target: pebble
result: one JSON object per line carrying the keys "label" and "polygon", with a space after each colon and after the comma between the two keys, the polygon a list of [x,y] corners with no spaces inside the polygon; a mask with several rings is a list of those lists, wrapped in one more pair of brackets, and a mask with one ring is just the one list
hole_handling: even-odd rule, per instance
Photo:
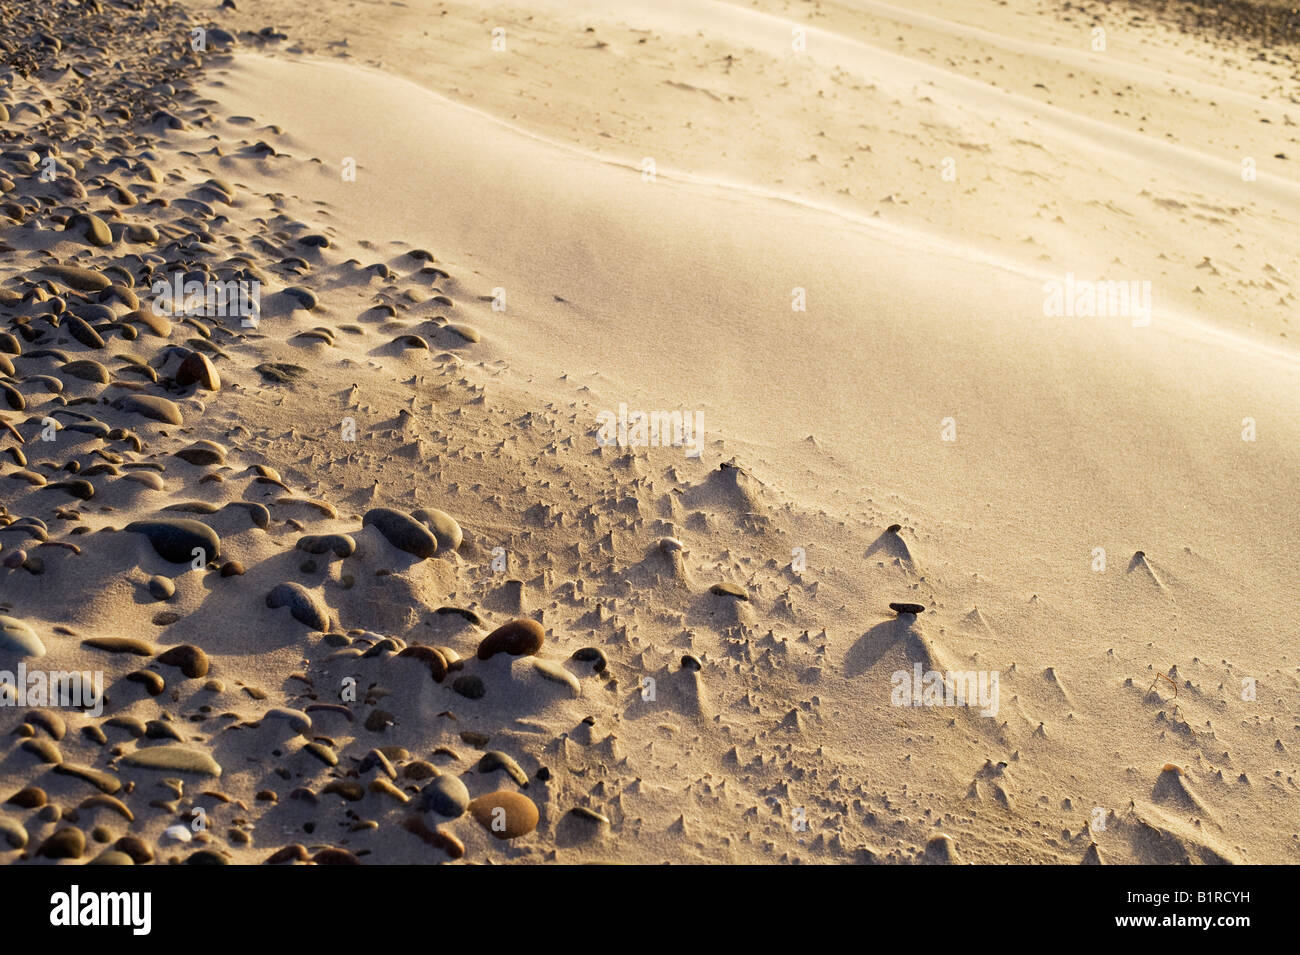
{"label": "pebble", "polygon": [[417,836],[429,846],[443,851],[450,857],[454,859],[462,858],[465,853],[465,848],[462,842],[453,835],[440,829],[432,829],[418,816],[412,816],[403,821],[401,828]]}
{"label": "pebble", "polygon": [[434,556],[438,548],[438,542],[433,533],[416,519],[404,513],[388,508],[375,508],[368,511],[363,518],[363,527],[374,526],[394,547],[423,559]]}
{"label": "pebble", "polygon": [[145,865],[151,863],[155,857],[151,848],[137,836],[129,836],[120,837],[114,845],[114,849],[127,855],[138,865]]}
{"label": "pebble", "polygon": [[173,456],[197,466],[215,466],[224,465],[226,461],[226,452],[222,446],[214,442],[206,440],[199,440],[175,452]]}
{"label": "pebble", "polygon": [[113,241],[111,232],[105,222],[99,217],[93,214],[77,214],[70,218],[65,228],[66,232],[76,234],[88,244],[98,247],[106,247],[111,245]]}
{"label": "pebble", "polygon": [[42,264],[32,271],[44,274],[60,284],[79,291],[104,291],[112,284],[108,278],[97,272],[78,267],[52,264]]}
{"label": "pebble", "polygon": [[22,621],[6,615],[0,615],[0,654],[14,654],[20,657],[40,658],[45,655],[46,649],[43,643],[32,628]]}
{"label": "pebble", "polygon": [[122,758],[125,764],[136,768],[185,773],[211,777],[220,777],[223,769],[210,755],[204,752],[177,745],[164,745],[134,750]]}
{"label": "pebble", "polygon": [[457,521],[448,514],[438,509],[427,508],[413,511],[411,516],[420,522],[433,532],[437,542],[437,550],[458,550],[463,540],[463,532]]}
{"label": "pebble", "polygon": [[294,582],[280,583],[269,592],[266,598],[266,607],[273,609],[288,607],[292,618],[314,630],[323,632],[331,629],[328,609],[321,598],[301,585]]}
{"label": "pebble", "polygon": [[608,662],[606,655],[599,647],[584,647],[574,652],[570,658],[582,662],[590,663],[593,671],[599,673],[606,669]]}
{"label": "pebble", "polygon": [[57,741],[62,740],[66,734],[67,728],[66,722],[58,713],[44,709],[36,709],[28,712],[24,718],[27,723],[44,730],[52,739]]}
{"label": "pebble", "polygon": [[448,663],[440,651],[432,647],[412,645],[400,651],[397,656],[417,659],[423,662],[428,668],[435,682],[442,683],[448,672]]}
{"label": "pebble", "polygon": [[57,831],[45,840],[38,849],[37,855],[52,859],[80,859],[85,849],[85,837],[81,831],[72,827],[65,827]]}
{"label": "pebble", "polygon": [[134,860],[127,854],[115,849],[106,849],[88,863],[88,865],[135,865]]}
{"label": "pebble", "polygon": [[303,751],[310,754],[323,763],[328,766],[337,766],[338,762],[338,757],[334,750],[327,746],[317,741],[311,741],[304,745]]}
{"label": "pebble", "polygon": [[111,405],[118,410],[164,423],[178,426],[183,424],[183,416],[178,405],[168,399],[153,395],[131,394],[117,398]]}
{"label": "pebble", "polygon": [[54,765],[62,762],[62,756],[57,745],[51,740],[40,738],[25,739],[21,745],[22,750],[37,757],[41,762],[50,765]]}
{"label": "pebble", "polygon": [[164,652],[157,657],[158,662],[165,665],[177,667],[188,679],[196,679],[205,676],[209,669],[209,661],[205,652],[201,649],[192,645],[179,645]]}
{"label": "pebble", "polygon": [[889,608],[899,614],[917,614],[921,613],[925,610],[925,606],[921,604],[900,602],[890,602]]}
{"label": "pebble", "polygon": [[489,751],[482,756],[477,766],[479,773],[488,773],[500,770],[505,771],[520,787],[525,787],[529,784],[527,775],[512,757],[501,751]]}
{"label": "pebble", "polygon": [[175,593],[175,585],[171,579],[164,577],[155,575],[148,580],[147,587],[148,591],[156,600],[165,601],[171,598]]}
{"label": "pebble", "polygon": [[449,818],[458,818],[466,812],[470,803],[470,795],[466,786],[458,777],[448,774],[435,776],[421,791],[420,809]]}
{"label": "pebble", "polygon": [[486,688],[482,679],[475,675],[462,675],[454,680],[452,687],[455,692],[468,699],[474,700],[481,699],[486,693]]}
{"label": "pebble", "polygon": [[210,391],[219,391],[221,387],[221,381],[220,376],[212,362],[206,356],[199,352],[191,351],[182,362],[174,376],[176,383],[182,387],[197,385],[202,389]]}
{"label": "pebble", "polygon": [[82,646],[97,649],[116,654],[129,654],[141,656],[153,656],[156,652],[152,645],[142,639],[127,637],[93,637],[82,640]]}
{"label": "pebble", "polygon": [[504,840],[521,837],[533,831],[536,827],[540,817],[537,807],[528,797],[520,793],[505,791],[499,791],[476,797],[469,805],[468,810],[475,819],[496,838]]}
{"label": "pebble", "polygon": [[747,593],[742,589],[730,583],[720,583],[712,585],[709,589],[711,594],[718,596],[722,596],[731,597],[743,601],[749,601]]}
{"label": "pebble", "polygon": [[561,664],[554,662],[535,658],[532,662],[534,670],[546,681],[566,688],[571,696],[575,698],[581,696],[581,685],[576,677]]}
{"label": "pebble", "polygon": [[326,535],[310,535],[299,538],[295,546],[299,549],[311,554],[319,555],[329,552],[340,558],[346,558],[352,555],[356,549],[356,542],[351,536],[343,534],[328,534]]}
{"label": "pebble", "polygon": [[125,532],[144,534],[159,555],[172,563],[190,563],[195,557],[194,550],[202,550],[200,556],[205,564],[214,561],[220,557],[220,538],[214,530],[201,522],[191,519],[178,518],[136,521],[126,525]]}
{"label": "pebble", "polygon": [[306,713],[298,710],[287,708],[273,708],[264,715],[263,721],[272,720],[286,723],[296,734],[305,735],[312,727],[311,717]]}
{"label": "pebble", "polygon": [[90,784],[107,795],[114,795],[121,790],[122,784],[118,777],[111,773],[92,767],[69,763],[64,763],[53,768],[56,774],[68,776],[79,779]]}
{"label": "pebble", "polygon": [[23,849],[28,841],[28,835],[24,827],[17,821],[4,816],[0,816],[0,848],[7,844],[10,849]]}
{"label": "pebble", "polygon": [[6,804],[10,804],[26,809],[39,808],[47,804],[47,794],[38,786],[27,786],[17,792],[6,800]]}
{"label": "pebble", "polygon": [[545,637],[544,629],[535,620],[523,618],[513,620],[490,633],[480,644],[477,651],[478,660],[486,660],[498,653],[504,652],[513,656],[534,655],[540,651]]}

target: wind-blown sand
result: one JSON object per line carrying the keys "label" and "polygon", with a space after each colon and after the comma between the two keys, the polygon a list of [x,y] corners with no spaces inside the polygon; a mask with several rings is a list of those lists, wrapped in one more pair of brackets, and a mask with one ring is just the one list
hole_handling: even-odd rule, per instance
{"label": "wind-blown sand", "polygon": [[[144,4],[160,29],[107,2],[96,15],[117,24],[110,56],[83,45],[103,24],[61,3],[43,8],[62,49],[8,57],[0,275],[0,503],[0,669],[103,670],[104,711],[11,707],[0,765],[0,859],[289,861],[1286,863],[1300,861],[1296,648],[1300,362],[1293,333],[1300,211],[1296,36],[1206,29],[1120,5],[724,2],[299,4]],[[153,281],[189,276],[260,282],[261,317],[156,315]],[[1101,281],[1150,283],[1150,314],[1051,314],[1050,288]],[[697,448],[601,446],[623,411],[679,413],[703,426]],[[899,705],[917,667],[997,693],[972,705]],[[18,17],[0,36],[24,40],[36,26]],[[145,522],[183,519],[166,541]]]}

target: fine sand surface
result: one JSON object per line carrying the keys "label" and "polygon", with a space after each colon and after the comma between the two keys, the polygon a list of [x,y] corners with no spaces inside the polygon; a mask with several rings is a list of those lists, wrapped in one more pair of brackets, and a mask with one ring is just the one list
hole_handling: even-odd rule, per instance
{"label": "fine sand surface", "polygon": [[[1297,476],[1300,472],[1300,360],[1294,329],[1300,269],[1300,50],[1272,16],[1211,29],[1179,11],[1116,4],[643,0],[493,3],[149,3],[139,16],[104,2],[98,21],[54,4],[41,29],[63,40],[11,65],[0,99],[2,220],[0,376],[0,669],[103,670],[108,699],[100,715],[51,706],[0,708],[0,860],[442,862],[1294,863],[1300,860]],[[175,274],[260,282],[261,318],[156,313],[153,283]],[[1069,282],[1149,282],[1150,314],[1052,314],[1046,286]],[[601,446],[602,424],[621,409],[680,414],[703,429],[692,446]],[[915,670],[997,681],[995,698],[968,705],[897,705]],[[122,21],[111,55],[86,47],[98,24]]]}

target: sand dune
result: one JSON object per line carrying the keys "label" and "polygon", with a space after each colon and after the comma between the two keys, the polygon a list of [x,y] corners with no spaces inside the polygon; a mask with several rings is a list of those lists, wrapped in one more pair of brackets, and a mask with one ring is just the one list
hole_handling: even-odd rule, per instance
{"label": "sand dune", "polygon": [[[154,66],[131,117],[108,111],[129,89],[101,83],[103,104],[54,55],[3,93],[8,250],[0,270],[6,439],[0,482],[0,665],[104,671],[104,712],[22,706],[4,756],[1,859],[214,857],[223,861],[441,861],[1294,863],[1297,666],[1286,641],[1296,605],[1300,366],[1289,332],[1300,204],[1291,55],[1106,14],[1107,51],[1090,48],[1092,24],[1032,5],[729,2],[327,5],[310,12],[273,0],[248,10],[158,6],[180,42],[162,53],[126,41],[115,55]],[[156,308],[155,279],[258,281],[258,315]],[[1124,307],[1096,315],[1083,295],[1125,282]],[[186,16],[210,25],[208,50],[185,52]],[[74,153],[46,114],[90,142]],[[45,154],[60,158],[53,184],[35,176]]]}

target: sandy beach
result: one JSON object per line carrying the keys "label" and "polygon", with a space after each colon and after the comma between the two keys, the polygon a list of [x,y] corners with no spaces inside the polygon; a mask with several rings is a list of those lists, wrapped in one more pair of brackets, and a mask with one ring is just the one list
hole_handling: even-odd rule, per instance
{"label": "sandy beach", "polygon": [[541,0],[526,3],[351,0],[0,2],[0,864],[106,863],[1300,864],[1300,511],[1300,15],[1281,2]]}

